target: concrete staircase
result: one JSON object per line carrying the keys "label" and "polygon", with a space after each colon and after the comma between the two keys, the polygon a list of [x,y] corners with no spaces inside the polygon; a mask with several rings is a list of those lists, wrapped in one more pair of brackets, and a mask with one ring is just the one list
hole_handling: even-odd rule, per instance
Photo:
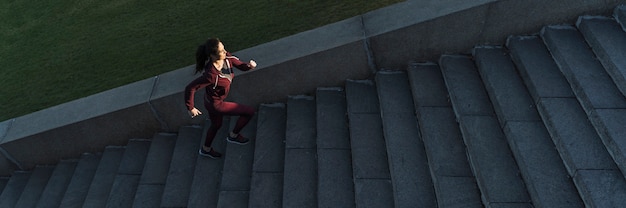
{"label": "concrete staircase", "polygon": [[[17,171],[9,178],[0,178],[0,207],[462,207],[623,207],[626,203],[626,127],[626,58],[626,6],[617,7],[613,17],[580,17],[576,25],[545,26],[538,34],[510,37],[504,46],[477,45],[470,54],[443,55],[436,63],[410,63],[405,70],[381,70],[370,80],[347,80],[341,87],[320,87],[313,94],[288,97],[288,102],[258,105],[258,113],[242,133],[254,139],[246,145],[227,144],[224,139],[229,129],[222,127],[213,145],[226,154],[218,160],[198,156],[197,152],[208,125],[182,127],[177,134],[159,133],[148,139],[133,139],[125,146],[110,146],[100,153],[84,153],[81,158],[60,161],[56,166],[38,166],[30,171]],[[232,126],[235,119],[227,118]]]}

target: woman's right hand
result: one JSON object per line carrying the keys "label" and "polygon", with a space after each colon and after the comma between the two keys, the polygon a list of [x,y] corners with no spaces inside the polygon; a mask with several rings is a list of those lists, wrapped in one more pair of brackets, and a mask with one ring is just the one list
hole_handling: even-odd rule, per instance
{"label": "woman's right hand", "polygon": [[193,118],[197,116],[202,114],[203,113],[196,108],[193,108],[193,109],[189,111],[189,115]]}

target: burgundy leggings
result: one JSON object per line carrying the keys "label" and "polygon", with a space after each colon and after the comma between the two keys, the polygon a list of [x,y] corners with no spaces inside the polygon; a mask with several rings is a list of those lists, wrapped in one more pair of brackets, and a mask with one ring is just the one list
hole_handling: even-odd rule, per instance
{"label": "burgundy leggings", "polygon": [[205,99],[205,107],[207,108],[211,125],[207,132],[205,140],[204,146],[211,147],[212,142],[214,139],[217,132],[221,127],[223,122],[223,115],[232,116],[239,116],[235,126],[232,132],[238,134],[242,129],[248,123],[255,112],[255,109],[251,107],[233,102],[217,101],[215,103],[207,102]]}

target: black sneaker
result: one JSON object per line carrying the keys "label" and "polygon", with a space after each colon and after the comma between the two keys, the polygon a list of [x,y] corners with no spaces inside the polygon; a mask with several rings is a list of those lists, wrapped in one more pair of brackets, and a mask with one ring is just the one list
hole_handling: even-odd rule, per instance
{"label": "black sneaker", "polygon": [[250,141],[249,139],[244,137],[240,134],[236,137],[238,138],[232,138],[234,137],[227,136],[227,141],[233,143],[241,145],[245,145],[246,144]]}
{"label": "black sneaker", "polygon": [[202,156],[204,156],[216,159],[216,158],[220,158],[222,155],[222,154],[216,151],[214,151],[211,147],[211,150],[210,151],[206,151],[202,148],[200,148],[199,153]]}

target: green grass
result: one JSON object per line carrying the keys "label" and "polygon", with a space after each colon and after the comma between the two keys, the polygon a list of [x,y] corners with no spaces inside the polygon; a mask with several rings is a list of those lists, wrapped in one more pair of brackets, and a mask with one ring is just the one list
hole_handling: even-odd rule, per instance
{"label": "green grass", "polygon": [[16,117],[170,71],[194,64],[194,55],[196,47],[209,37],[220,37],[230,51],[236,51],[328,24],[396,3],[401,0],[344,0],[340,1],[318,0],[260,0],[256,1],[240,0],[180,1],[116,0],[107,1],[85,0],[40,1],[0,0],[0,78],[0,121]]}

